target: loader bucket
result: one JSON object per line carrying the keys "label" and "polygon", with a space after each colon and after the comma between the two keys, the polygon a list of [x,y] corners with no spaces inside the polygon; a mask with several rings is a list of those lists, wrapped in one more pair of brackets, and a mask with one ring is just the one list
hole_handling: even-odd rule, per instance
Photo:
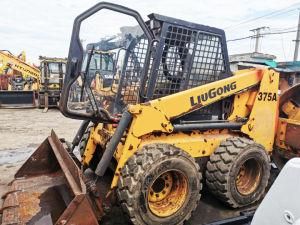
{"label": "loader bucket", "polygon": [[286,90],[280,97],[280,109],[282,109],[282,107],[285,103],[291,99],[299,108],[300,106],[300,84],[298,84]]}
{"label": "loader bucket", "polygon": [[17,91],[9,90],[11,91],[5,90],[1,90],[0,93],[0,108],[34,108],[36,107],[35,98],[36,92],[34,91]]}
{"label": "loader bucket", "polygon": [[59,224],[63,225],[68,224],[87,224],[91,225],[98,224],[98,220],[101,215],[101,211],[95,202],[87,191],[87,188],[84,182],[85,178],[80,169],[78,160],[69,153],[65,148],[54,132],[52,131],[50,136],[45,140],[16,173],[14,179],[9,185],[9,191],[3,196],[4,200],[2,210],[2,225],[15,224],[31,224],[42,225]]}

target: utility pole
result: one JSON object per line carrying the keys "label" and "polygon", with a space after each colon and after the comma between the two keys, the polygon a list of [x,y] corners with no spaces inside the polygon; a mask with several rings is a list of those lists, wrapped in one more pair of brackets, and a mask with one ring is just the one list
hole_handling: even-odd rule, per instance
{"label": "utility pole", "polygon": [[297,33],[295,43],[294,57],[294,61],[297,61],[298,57],[299,46],[300,40],[300,12],[299,10],[299,15],[298,24]]}
{"label": "utility pole", "polygon": [[253,32],[254,32],[254,37],[252,37],[256,39],[255,46],[255,51],[253,52],[258,52],[259,46],[259,42],[261,38],[262,36],[263,38],[263,34],[261,34],[261,31],[270,28],[268,27],[267,27],[263,26],[265,27],[260,27],[255,29],[249,30]]}

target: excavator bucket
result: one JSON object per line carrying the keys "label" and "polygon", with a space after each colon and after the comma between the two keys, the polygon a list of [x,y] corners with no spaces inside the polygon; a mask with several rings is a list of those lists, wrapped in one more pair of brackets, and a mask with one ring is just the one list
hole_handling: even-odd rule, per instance
{"label": "excavator bucket", "polygon": [[51,225],[54,224],[87,224],[91,225],[98,224],[98,221],[102,214],[101,207],[96,207],[102,204],[97,204],[97,198],[88,193],[87,188],[84,182],[85,177],[80,169],[80,164],[76,157],[66,149],[53,130],[50,136],[45,140],[16,173],[14,179],[9,185],[9,191],[3,196],[4,202],[1,210],[2,216],[2,225],[21,224]]}
{"label": "excavator bucket", "polygon": [[282,140],[284,140],[285,145],[290,147],[298,152],[298,158],[300,155],[300,143],[299,139],[300,135],[300,84],[298,84],[286,90],[280,98],[280,110],[283,117],[285,117],[280,120],[282,126],[285,128],[285,132],[281,132],[282,138]]}

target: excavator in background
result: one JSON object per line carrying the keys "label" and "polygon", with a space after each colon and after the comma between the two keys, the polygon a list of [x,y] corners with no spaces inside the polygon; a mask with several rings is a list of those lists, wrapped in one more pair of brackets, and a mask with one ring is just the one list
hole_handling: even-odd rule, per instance
{"label": "excavator in background", "polygon": [[[274,69],[258,68],[230,72],[225,34],[223,30],[156,14],[149,14],[149,20],[145,22],[137,11],[115,4],[101,2],[76,17],[74,22],[65,77],[60,102],[60,110],[67,117],[83,121],[72,143],[59,139],[54,131],[18,170],[5,195],[2,210],[2,224],[118,224],[153,225],[210,224],[247,224],[272,183],[272,164],[280,169],[287,160],[300,155],[299,137],[300,133],[300,84],[279,95],[280,74]],[[131,37],[122,48],[124,52],[120,65],[119,79],[113,96],[97,98],[89,74],[95,48],[83,50],[80,33],[81,27],[91,17],[104,11],[108,14],[127,16],[137,23],[142,34],[132,33]],[[82,83],[80,100],[89,101],[89,105],[86,109],[70,107],[72,102],[71,93],[80,78]],[[108,27],[102,14],[103,29]],[[79,150],[78,157],[75,150]]]}
{"label": "excavator in background", "polygon": [[24,51],[18,56],[13,55],[12,53],[6,50],[0,50],[0,107],[35,107],[35,100],[40,83],[40,72],[38,68],[26,62],[26,56]]}
{"label": "excavator in background", "polygon": [[58,107],[60,97],[63,84],[64,74],[65,76],[66,65],[67,59],[63,58],[55,58],[41,56],[39,57],[40,63],[41,79],[41,83],[38,92],[38,108],[44,108],[43,112],[47,112],[49,107]]}

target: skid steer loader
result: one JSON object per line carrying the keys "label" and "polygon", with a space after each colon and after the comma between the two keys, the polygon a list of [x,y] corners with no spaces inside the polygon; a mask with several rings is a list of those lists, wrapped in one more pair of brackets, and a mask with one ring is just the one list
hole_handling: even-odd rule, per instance
{"label": "skid steer loader", "polygon": [[[59,109],[65,116],[83,121],[71,146],[57,137],[53,131],[49,136],[17,172],[4,199],[2,211],[2,224],[128,224],[182,224],[186,221],[192,224],[203,224],[223,220],[217,224],[244,221],[249,221],[247,211],[254,210],[266,192],[271,169],[271,158],[276,149],[276,161],[281,163],[299,153],[299,142],[295,137],[299,136],[299,94],[300,86],[296,86],[278,98],[279,73],[271,69],[255,69],[243,70],[230,74],[225,35],[223,30],[151,13],[145,23],[136,11],[116,4],[101,2],[76,17],[74,22],[66,73]],[[87,30],[84,26],[102,12],[113,14],[112,25],[118,21],[126,23],[137,22],[139,30],[131,33],[125,46],[120,49],[120,76],[114,98],[97,100],[90,84],[89,68],[93,52],[93,46],[85,57],[82,41]],[[81,101],[89,100],[89,109],[70,107],[72,86],[78,84],[78,78],[82,81]],[[111,29],[104,21],[106,17],[100,15],[101,33]],[[120,206],[129,220],[121,218],[114,206]],[[93,26],[91,30],[99,36],[99,26]],[[77,148],[81,156],[75,157]],[[215,196],[208,200],[206,196]]]}

